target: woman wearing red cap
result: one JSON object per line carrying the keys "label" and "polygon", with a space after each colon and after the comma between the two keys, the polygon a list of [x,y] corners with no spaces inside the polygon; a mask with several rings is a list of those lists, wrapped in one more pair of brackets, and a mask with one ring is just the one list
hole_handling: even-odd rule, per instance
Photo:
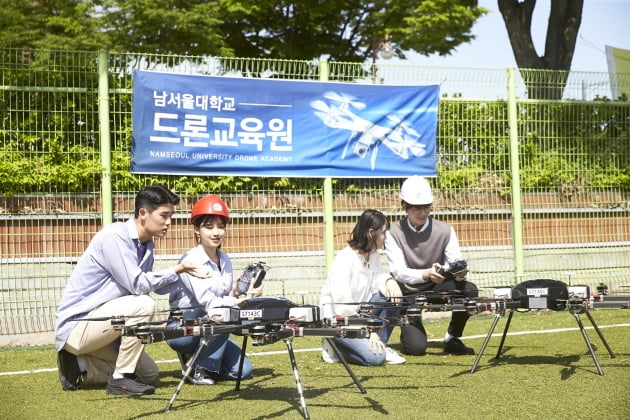
{"label": "woman wearing red cap", "polygon": [[[226,227],[230,219],[228,208],[217,195],[210,195],[201,199],[194,205],[190,219],[198,245],[183,255],[180,261],[195,262],[200,269],[206,269],[211,276],[203,280],[185,274],[180,276],[181,281],[158,293],[170,293],[169,301],[171,308],[187,308],[183,314],[185,318],[194,319],[204,317],[211,308],[237,305],[247,295],[240,295],[235,286],[231,261],[228,255],[220,249],[226,234]],[[214,334],[206,346],[199,355],[187,380],[196,385],[212,385],[214,381],[223,379],[234,380],[238,379],[238,370],[242,349],[229,337],[229,333]],[[168,345],[177,352],[183,367],[201,343],[201,337],[187,336],[168,340]],[[252,373],[252,363],[246,358],[243,364],[241,379],[248,379]],[[257,289],[248,290],[248,294],[259,296],[262,292],[262,286]]]}

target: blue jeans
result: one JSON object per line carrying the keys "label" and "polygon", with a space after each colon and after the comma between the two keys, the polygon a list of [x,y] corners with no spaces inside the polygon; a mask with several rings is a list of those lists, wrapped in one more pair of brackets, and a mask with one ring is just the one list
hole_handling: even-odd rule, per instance
{"label": "blue jeans", "polygon": [[[334,342],[342,353],[347,361],[354,364],[366,366],[377,366],[382,365],[385,361],[385,351],[376,353],[370,350],[369,339],[347,338],[334,338]],[[377,333],[382,342],[386,345],[394,327],[389,324],[379,329]],[[398,315],[398,311],[382,309],[374,311],[374,318],[385,317],[394,317]],[[370,302],[386,302],[387,298],[379,292],[371,296]]]}
{"label": "blue jeans", "polygon": [[[241,357],[241,349],[230,337],[229,333],[215,334],[210,338],[206,346],[199,355],[196,361],[195,366],[201,367],[207,370],[213,379],[238,380],[238,370]],[[174,350],[179,353],[191,355],[196,351],[201,342],[201,337],[186,336],[167,340],[168,345]],[[251,361],[245,356],[241,375],[241,379],[246,379],[251,378],[253,369]],[[173,323],[172,327],[179,324]]]}

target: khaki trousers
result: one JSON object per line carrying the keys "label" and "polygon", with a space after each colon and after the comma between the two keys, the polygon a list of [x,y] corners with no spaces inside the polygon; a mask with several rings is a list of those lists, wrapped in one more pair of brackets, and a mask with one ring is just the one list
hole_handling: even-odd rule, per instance
{"label": "khaki trousers", "polygon": [[78,321],[63,348],[69,352],[85,358],[87,366],[87,373],[84,377],[83,384],[106,383],[113,372],[135,374],[141,382],[149,384],[157,381],[159,374],[158,367],[151,357],[144,352],[144,346],[139,338],[132,336],[121,336],[121,332],[112,329],[110,317],[125,315],[125,325],[132,326],[142,322],[147,322],[151,320],[155,307],[155,303],[149,295],[128,295],[112,300],[89,312],[84,318],[109,318],[102,321]]}

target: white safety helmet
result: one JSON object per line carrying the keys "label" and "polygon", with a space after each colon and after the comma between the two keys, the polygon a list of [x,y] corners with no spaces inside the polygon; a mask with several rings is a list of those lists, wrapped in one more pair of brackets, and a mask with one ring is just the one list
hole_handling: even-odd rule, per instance
{"label": "white safety helmet", "polygon": [[411,205],[427,205],[433,203],[433,196],[431,186],[425,178],[417,175],[415,175],[408,178],[403,182],[400,193],[400,199]]}

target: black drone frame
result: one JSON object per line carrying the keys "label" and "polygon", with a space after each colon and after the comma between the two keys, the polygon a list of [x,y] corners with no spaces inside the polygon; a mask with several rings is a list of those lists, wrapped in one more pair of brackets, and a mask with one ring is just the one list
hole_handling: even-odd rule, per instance
{"label": "black drone frame", "polygon": [[[599,375],[604,374],[591,342],[586,332],[580,317],[581,312],[586,314],[594,329],[612,358],[616,357],[590,312],[587,298],[581,298],[573,297],[561,303],[560,307],[569,311],[574,317],[577,323],[582,336],[593,360]],[[494,305],[495,317],[476,358],[471,368],[470,373],[474,373],[485,350],[499,320],[507,312],[509,312],[508,317],[495,358],[500,359],[503,347],[514,312],[518,309],[529,309],[524,307],[522,301],[503,301],[497,300],[491,304]]]}
{"label": "black drone frame", "polygon": [[115,327],[122,329],[122,335],[135,336],[142,339],[144,343],[152,343],[167,340],[173,338],[192,335],[200,337],[200,343],[194,353],[185,363],[185,371],[173,394],[163,412],[169,412],[193,368],[197,359],[209,342],[213,335],[221,333],[230,333],[243,336],[243,342],[241,348],[241,357],[239,365],[235,391],[240,391],[243,367],[249,336],[259,345],[264,345],[274,343],[280,340],[284,340],[286,345],[297,388],[303,415],[305,419],[310,419],[292,343],[293,337],[314,336],[323,337],[329,344],[362,394],[367,392],[335,343],[333,338],[337,337],[354,338],[368,338],[371,331],[384,325],[384,321],[365,318],[361,318],[348,322],[340,321],[345,325],[339,324],[332,327],[313,327],[285,320],[267,321],[245,321],[234,324],[218,324],[208,321],[181,319],[182,326],[176,327],[155,326],[147,323],[129,327],[123,326],[118,322],[111,321]]}
{"label": "black drone frame", "polygon": [[[376,307],[401,310],[401,317],[397,320],[399,325],[405,325],[406,319],[422,316],[422,312],[426,310],[441,311],[465,311],[472,315],[482,312],[491,311],[495,313],[495,317],[469,373],[474,373],[500,318],[509,312],[508,318],[505,327],[495,359],[499,359],[502,353],[503,347],[514,312],[520,309],[531,309],[521,300],[504,299],[466,298],[461,293],[453,292],[439,292],[441,293],[418,294],[397,298],[400,303],[368,303],[362,304],[362,310],[368,313]],[[615,299],[612,304],[604,305],[600,303],[590,303],[588,289],[583,295],[571,295],[567,300],[560,300],[556,301],[557,310],[568,310],[574,317],[599,374],[604,374],[591,342],[586,332],[580,316],[583,312],[587,316],[597,334],[612,358],[616,357],[602,333],[589,310],[591,306],[596,307],[622,307],[619,299]],[[390,323],[396,321],[392,319]],[[575,286],[579,288],[583,286]]]}
{"label": "black drone frame", "polygon": [[[343,355],[336,345],[333,339],[335,337],[358,338],[369,338],[369,330],[343,327],[331,328],[302,328],[290,325],[275,331],[265,334],[266,345],[277,341],[283,339],[287,347],[290,362],[294,376],[302,410],[303,417],[306,419],[310,418],[304,395],[299,372],[293,349],[292,341],[294,337],[313,336],[319,336],[324,338],[331,347],[362,394],[368,393],[362,385]],[[241,377],[248,337],[254,335],[250,333],[243,336],[243,343],[241,349],[241,355],[235,391],[239,391],[240,387]]]}

